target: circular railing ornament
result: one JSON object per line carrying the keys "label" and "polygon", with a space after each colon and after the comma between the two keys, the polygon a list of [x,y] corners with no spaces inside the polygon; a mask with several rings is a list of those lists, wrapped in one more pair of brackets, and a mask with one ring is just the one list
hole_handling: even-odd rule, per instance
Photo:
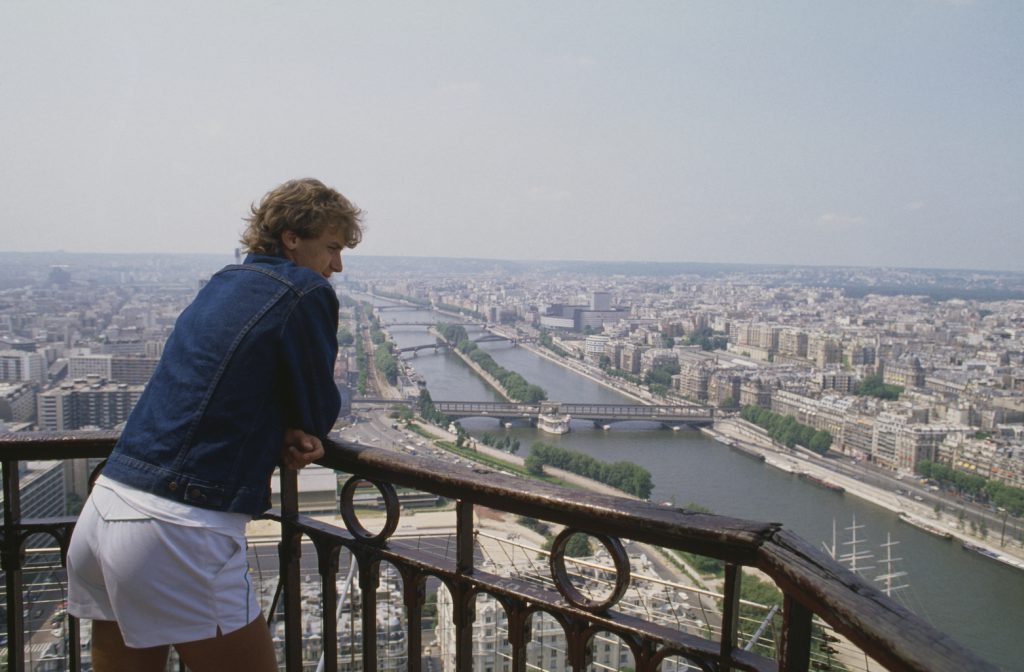
{"label": "circular railing ornament", "polygon": [[[340,510],[342,518],[347,529],[356,539],[371,544],[383,544],[394,532],[397,528],[400,515],[400,505],[395,489],[390,483],[381,482],[354,476],[346,481],[340,493]],[[360,522],[354,510],[354,496],[357,486],[362,482],[367,482],[376,488],[383,498],[385,506],[385,522],[383,528],[375,534],[366,529]]]}
{"label": "circular railing ornament", "polygon": [[[556,587],[563,597],[572,605],[594,613],[604,612],[612,607],[621,599],[629,585],[631,577],[629,559],[621,542],[616,538],[601,534],[586,533],[570,528],[564,528],[555,539],[552,546],[549,561],[553,579]],[[596,600],[586,596],[574,586],[566,568],[565,553],[570,538],[577,533],[586,534],[602,544],[612,559],[615,570],[615,583],[611,592],[604,600]]]}

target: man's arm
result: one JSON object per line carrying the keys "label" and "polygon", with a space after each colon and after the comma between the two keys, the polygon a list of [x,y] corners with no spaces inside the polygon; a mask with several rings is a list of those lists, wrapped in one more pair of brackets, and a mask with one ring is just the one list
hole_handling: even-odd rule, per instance
{"label": "man's arm", "polygon": [[340,395],[334,380],[334,368],[338,350],[337,338],[338,310],[337,298],[329,286],[322,286],[308,293],[298,301],[283,330],[283,367],[286,390],[284,401],[286,408],[286,425],[320,438],[325,437],[336,421],[340,407]]}

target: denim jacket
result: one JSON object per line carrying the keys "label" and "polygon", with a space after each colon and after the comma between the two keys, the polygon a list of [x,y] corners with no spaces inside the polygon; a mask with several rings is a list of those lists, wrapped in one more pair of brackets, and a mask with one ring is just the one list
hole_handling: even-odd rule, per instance
{"label": "denim jacket", "polygon": [[269,479],[280,460],[285,428],[299,428],[322,439],[336,420],[341,400],[332,376],[337,352],[338,300],[329,282],[319,274],[281,257],[249,255],[243,264],[226,267],[212,277],[178,319],[158,365],[103,470],[105,476],[138,489],[187,504],[209,509],[258,515],[270,506]]}

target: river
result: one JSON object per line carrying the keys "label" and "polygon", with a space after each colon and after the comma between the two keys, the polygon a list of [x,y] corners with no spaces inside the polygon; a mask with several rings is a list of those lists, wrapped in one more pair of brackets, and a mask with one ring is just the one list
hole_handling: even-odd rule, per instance
{"label": "river", "polygon": [[[1020,629],[1024,621],[1024,573],[962,549],[959,543],[934,537],[899,521],[896,514],[852,496],[828,491],[733,451],[695,431],[670,431],[626,422],[604,432],[588,422],[572,421],[572,432],[557,437],[523,425],[504,430],[492,419],[466,419],[462,424],[473,434],[505,432],[520,440],[523,455],[536,440],[557,445],[609,461],[627,459],[648,469],[654,477],[653,500],[700,504],[719,514],[749,519],[780,522],[814,544],[832,543],[834,525],[840,553],[850,552],[848,528],[856,517],[858,539],[866,539],[857,549],[874,553],[873,569],[862,573],[868,580],[887,572],[881,561],[887,536],[898,543],[892,555],[901,559],[892,570],[908,572],[899,582],[910,584],[892,597],[988,660],[1008,670],[1024,669]],[[634,403],[620,394],[525,350],[499,342],[480,344],[499,364],[547,390],[549,399],[563,402]],[[488,401],[500,398],[453,353],[422,351],[408,361],[425,380],[433,399],[441,401]],[[424,327],[396,327],[390,331],[399,348],[434,342]],[[431,312],[385,311],[384,324],[405,321],[424,322],[443,318]]]}

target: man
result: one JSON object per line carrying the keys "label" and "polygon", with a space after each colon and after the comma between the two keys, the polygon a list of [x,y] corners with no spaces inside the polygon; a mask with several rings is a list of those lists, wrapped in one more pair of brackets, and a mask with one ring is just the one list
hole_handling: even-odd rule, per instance
{"label": "man", "polygon": [[159,363],[80,516],[68,553],[69,613],[93,620],[92,661],[96,672],[164,670],[170,645],[193,672],[278,670],[269,630],[249,582],[244,531],[247,522],[270,507],[270,476],[275,467],[301,468],[323,455],[322,441],[335,422],[341,401],[332,377],[337,351],[338,300],[328,279],[342,269],[341,252],[362,240],[361,210],[317,179],[284,182],[252,207],[241,242],[250,253],[242,263],[218,271],[179,317]]}

